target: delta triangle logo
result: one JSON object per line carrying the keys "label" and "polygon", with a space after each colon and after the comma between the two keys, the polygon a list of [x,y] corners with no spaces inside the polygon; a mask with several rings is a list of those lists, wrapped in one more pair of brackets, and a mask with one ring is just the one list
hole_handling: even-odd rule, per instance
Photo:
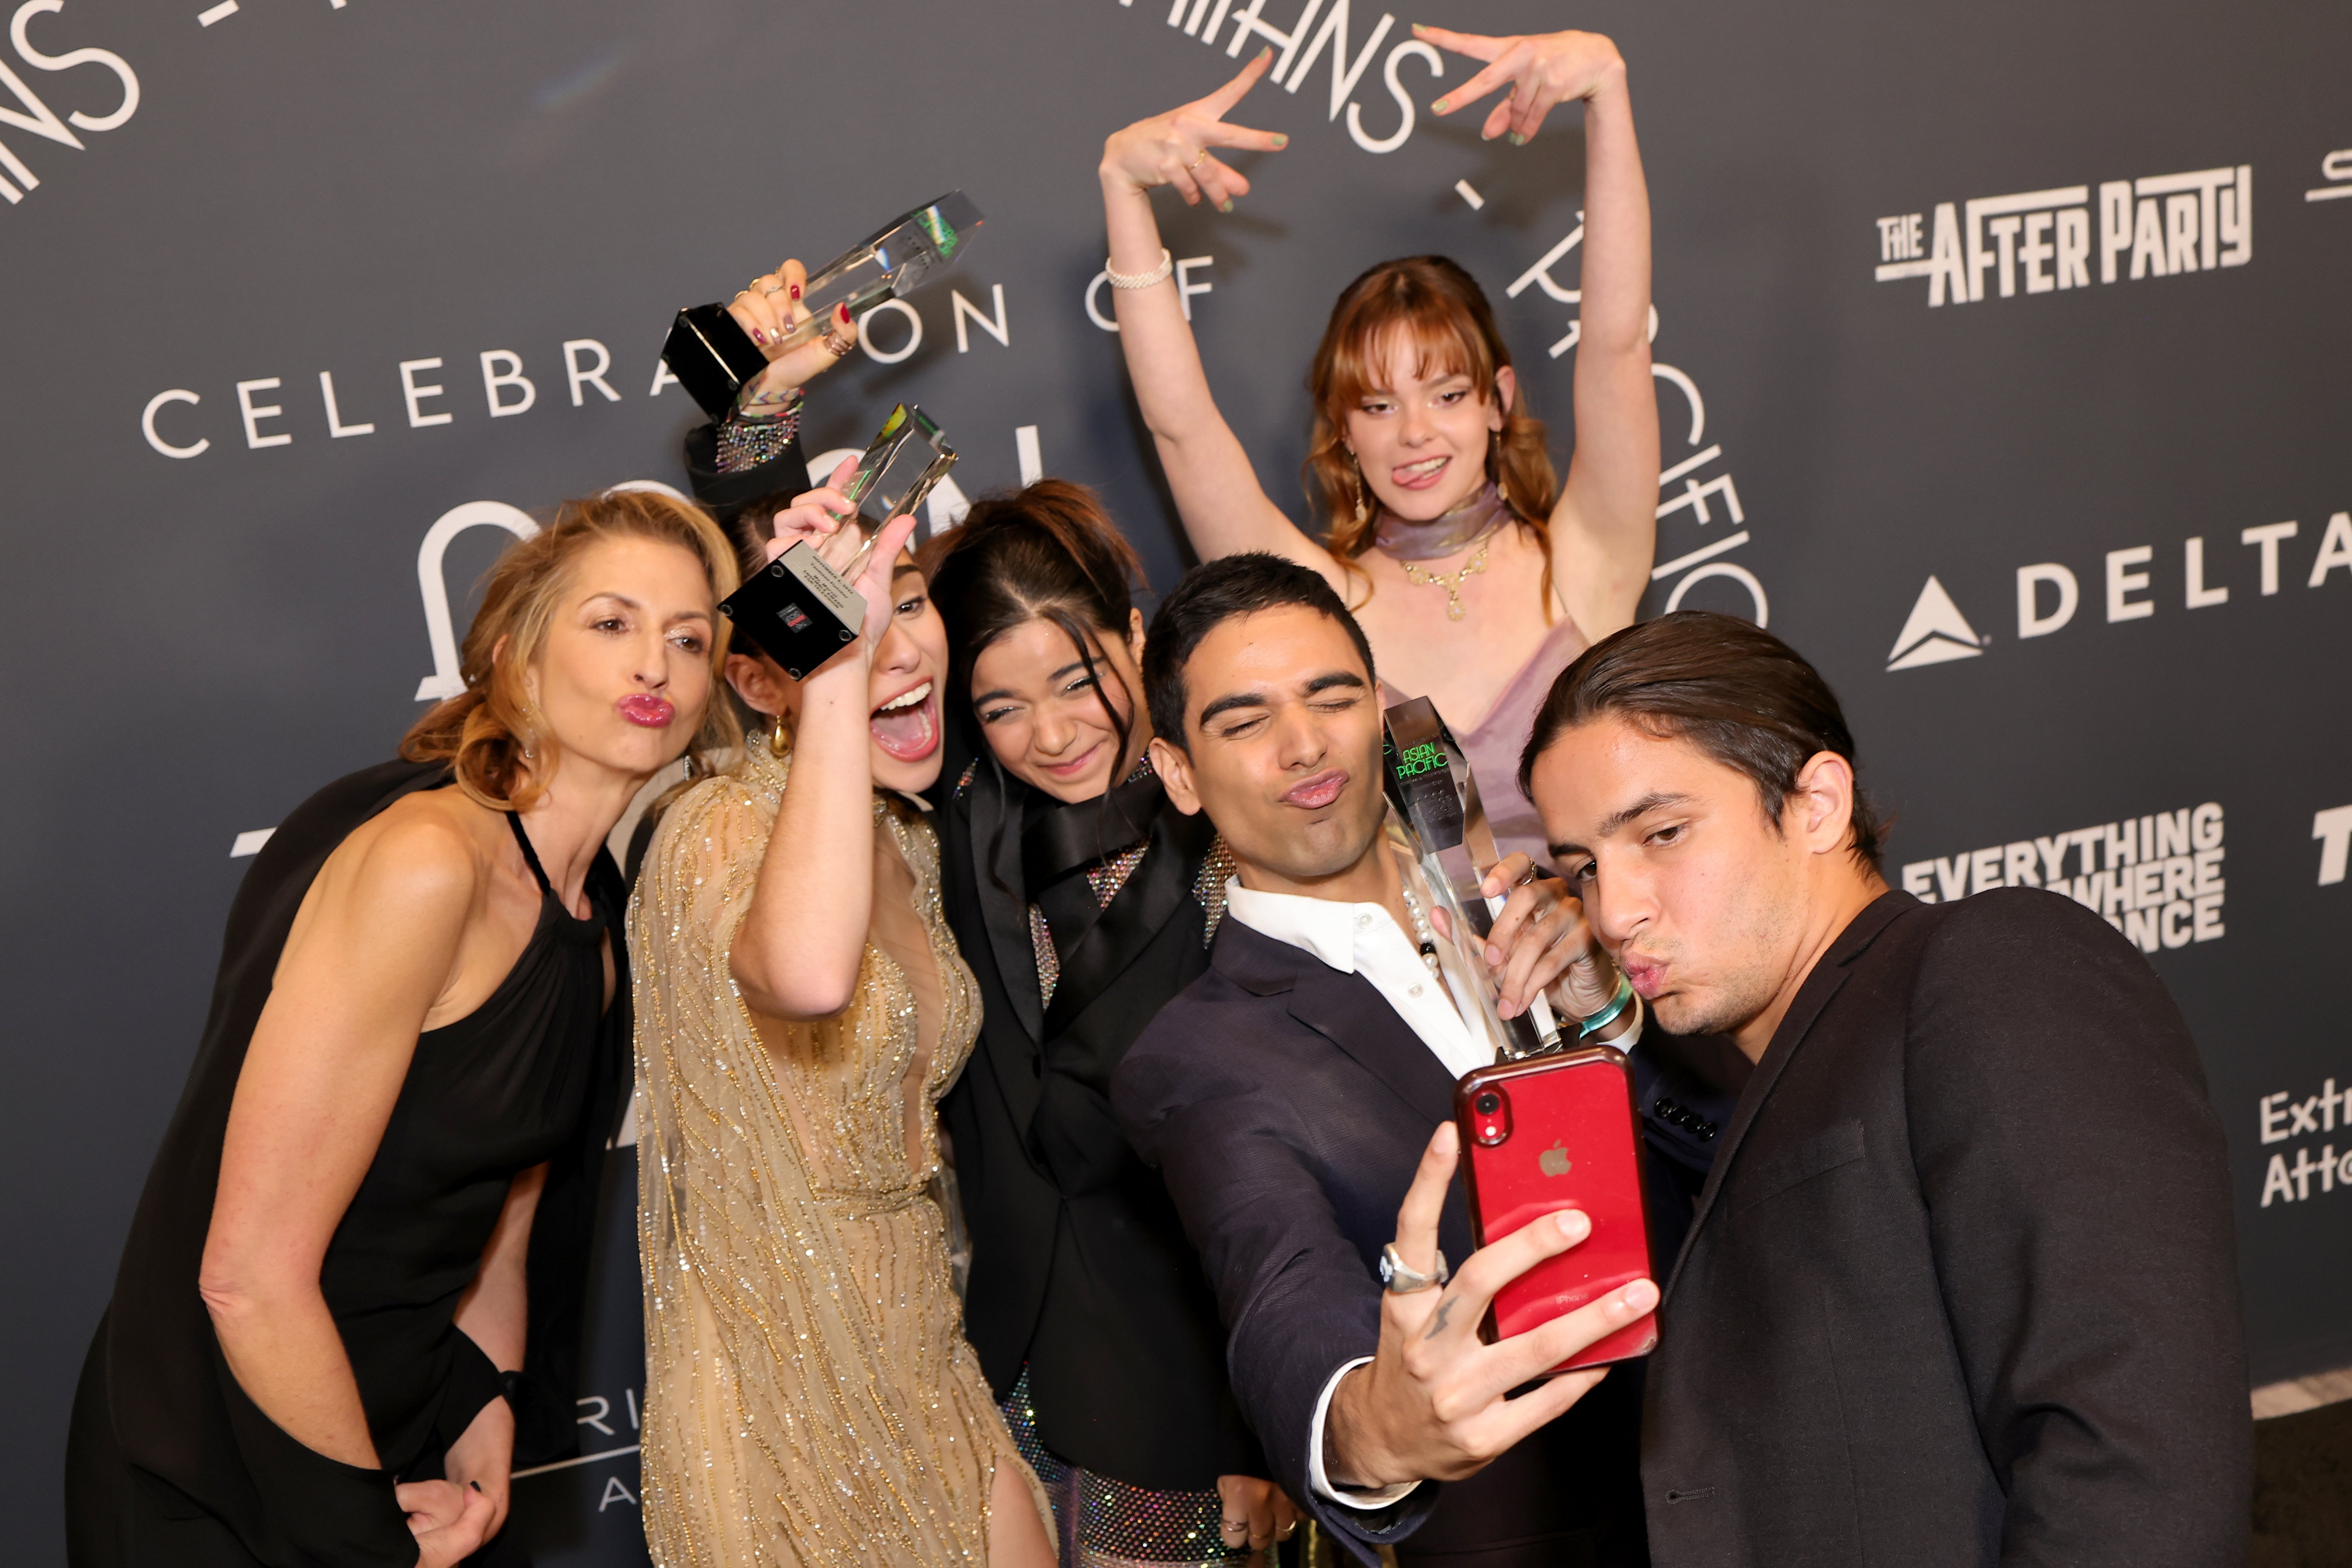
{"label": "delta triangle logo", "polygon": [[1889,672],[1979,656],[1983,652],[1982,642],[1938,580],[1931,574],[1898,635],[1886,668]]}

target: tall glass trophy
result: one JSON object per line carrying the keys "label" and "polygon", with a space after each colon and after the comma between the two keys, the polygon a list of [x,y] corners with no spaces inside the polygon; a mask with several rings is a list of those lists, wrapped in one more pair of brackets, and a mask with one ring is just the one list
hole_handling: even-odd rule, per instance
{"label": "tall glass trophy", "polygon": [[1390,805],[1389,831],[1412,892],[1428,913],[1441,970],[1473,1033],[1483,1031],[1501,1059],[1514,1059],[1559,1047],[1560,1037],[1547,1001],[1538,994],[1526,1012],[1507,1020],[1499,1012],[1499,990],[1484,958],[1484,947],[1507,899],[1482,897],[1484,879],[1501,859],[1466,756],[1426,698],[1415,698],[1385,710],[1384,779]]}
{"label": "tall glass trophy", "polygon": [[903,298],[952,262],[984,220],[979,209],[959,189],[900,216],[808,278],[801,300],[811,317],[764,350],[752,342],[722,303],[695,306],[678,312],[662,353],[672,374],[713,420],[722,420],[735,409],[745,387],[759,378],[772,359],[810,342],[825,331],[837,306],[845,305],[854,320],[888,298]]}
{"label": "tall glass trophy", "polygon": [[937,425],[918,405],[899,405],[889,416],[843,489],[853,510],[847,517],[866,538],[866,544],[843,573],[835,573],[805,541],[796,542],[719,605],[720,612],[794,680],[801,680],[857,638],[868,606],[851,584],[863,571],[883,522],[895,516],[914,511],[954,466],[958,456]]}

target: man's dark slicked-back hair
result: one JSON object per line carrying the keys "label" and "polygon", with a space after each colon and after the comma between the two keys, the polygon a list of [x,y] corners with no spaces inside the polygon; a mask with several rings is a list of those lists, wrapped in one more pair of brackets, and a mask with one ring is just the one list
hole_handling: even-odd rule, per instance
{"label": "man's dark slicked-back hair", "polygon": [[1190,752],[1184,726],[1187,699],[1183,670],[1194,651],[1212,631],[1231,619],[1285,607],[1302,607],[1330,617],[1344,628],[1360,657],[1368,680],[1377,684],[1372,655],[1361,628],[1329,584],[1317,572],[1276,554],[1251,552],[1222,557],[1192,569],[1162,602],[1150,626],[1141,672],[1154,732],[1171,744]]}
{"label": "man's dark slicked-back hair", "polygon": [[[1818,671],[1779,638],[1742,619],[1711,612],[1684,611],[1627,627],[1587,649],[1557,679],[1536,719],[1518,772],[1519,787],[1532,799],[1532,773],[1537,760],[1568,731],[1602,717],[1618,717],[1654,735],[1687,740],[1713,760],[1750,778],[1775,827],[1805,763],[1823,751],[1854,763],[1855,747],[1839,702]],[[1885,826],[1857,785],[1852,808],[1853,850],[1859,862],[1877,866]]]}

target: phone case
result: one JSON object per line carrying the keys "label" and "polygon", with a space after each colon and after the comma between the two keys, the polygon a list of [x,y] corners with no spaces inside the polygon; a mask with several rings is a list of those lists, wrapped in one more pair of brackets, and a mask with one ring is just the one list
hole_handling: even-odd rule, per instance
{"label": "phone case", "polygon": [[[1474,1237],[1481,1248],[1548,1215],[1571,1206],[1587,1213],[1593,1228],[1585,1241],[1513,1280],[1496,1296],[1484,1330],[1489,1341],[1515,1336],[1653,1273],[1637,1121],[1625,1057],[1612,1047],[1595,1047],[1477,1069],[1461,1079],[1454,1092]],[[1644,1315],[1551,1370],[1554,1374],[1645,1355],[1657,1345],[1654,1313]]]}

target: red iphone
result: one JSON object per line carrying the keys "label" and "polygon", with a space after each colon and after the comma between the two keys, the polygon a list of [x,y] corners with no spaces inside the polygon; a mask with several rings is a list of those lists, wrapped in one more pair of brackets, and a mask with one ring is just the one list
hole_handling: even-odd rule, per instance
{"label": "red iphone", "polygon": [[[1481,1248],[1543,1216],[1569,1207],[1583,1210],[1593,1226],[1585,1241],[1512,1280],[1496,1296],[1485,1328],[1490,1342],[1520,1334],[1641,1278],[1653,1278],[1632,1083],[1622,1053],[1597,1046],[1475,1070],[1460,1079],[1454,1094],[1474,1237]],[[1658,1341],[1654,1314],[1646,1314],[1551,1370],[1554,1374],[1648,1354]]]}

